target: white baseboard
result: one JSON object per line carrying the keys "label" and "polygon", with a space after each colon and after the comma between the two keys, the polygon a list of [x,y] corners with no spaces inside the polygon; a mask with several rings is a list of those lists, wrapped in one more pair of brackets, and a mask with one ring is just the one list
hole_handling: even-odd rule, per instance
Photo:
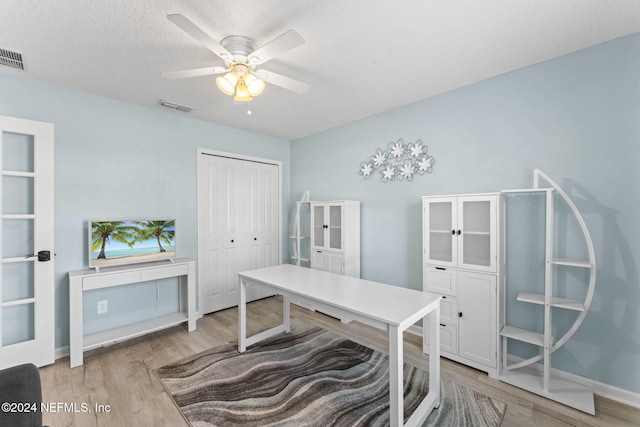
{"label": "white baseboard", "polygon": [[55,360],[57,360],[61,358],[66,357],[70,355],[70,351],[69,346],[63,346],[65,347],[60,347],[55,349]]}
{"label": "white baseboard", "polygon": [[414,324],[407,329],[407,332],[422,337],[422,327]]}

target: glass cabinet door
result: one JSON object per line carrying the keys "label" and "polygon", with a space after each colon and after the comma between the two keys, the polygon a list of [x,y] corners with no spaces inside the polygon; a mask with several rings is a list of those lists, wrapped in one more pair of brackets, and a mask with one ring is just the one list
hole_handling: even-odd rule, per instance
{"label": "glass cabinet door", "polygon": [[473,197],[461,197],[459,203],[460,214],[458,227],[461,232],[458,244],[458,266],[491,271],[495,271],[496,260],[495,229],[495,213],[496,207],[495,196],[477,196]]}
{"label": "glass cabinet door", "polygon": [[425,259],[441,265],[448,265],[455,266],[456,262],[455,256],[457,251],[456,226],[456,198],[435,198],[426,201],[425,208],[425,221],[424,225],[425,231]]}
{"label": "glass cabinet door", "polygon": [[332,249],[342,250],[342,205],[329,205],[329,219],[328,223],[329,239],[329,247]]}
{"label": "glass cabinet door", "polygon": [[313,246],[321,248],[325,246],[325,215],[324,213],[325,209],[325,205],[314,205],[312,213],[313,217]]}

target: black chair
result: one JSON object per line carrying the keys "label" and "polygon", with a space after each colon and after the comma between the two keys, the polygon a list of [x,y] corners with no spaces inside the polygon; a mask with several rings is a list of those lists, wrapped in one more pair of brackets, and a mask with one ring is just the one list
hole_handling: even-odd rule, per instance
{"label": "black chair", "polygon": [[2,404],[2,409],[0,409],[0,426],[23,427],[42,427],[42,415],[41,411],[42,395],[40,375],[37,367],[32,364],[25,364],[5,369],[0,371],[0,404]]}

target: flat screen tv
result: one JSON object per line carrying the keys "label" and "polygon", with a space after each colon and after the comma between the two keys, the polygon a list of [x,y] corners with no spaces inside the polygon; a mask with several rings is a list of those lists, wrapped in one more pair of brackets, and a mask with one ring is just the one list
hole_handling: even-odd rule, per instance
{"label": "flat screen tv", "polygon": [[89,220],[89,267],[96,268],[171,259],[176,258],[175,235],[175,219],[139,219],[135,220]]}

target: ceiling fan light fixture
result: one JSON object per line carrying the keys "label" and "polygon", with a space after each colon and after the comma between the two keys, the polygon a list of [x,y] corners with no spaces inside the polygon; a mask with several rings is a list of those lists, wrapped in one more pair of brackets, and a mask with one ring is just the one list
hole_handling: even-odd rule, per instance
{"label": "ceiling fan light fixture", "polygon": [[264,91],[265,87],[265,81],[250,73],[245,77],[244,81],[248,89],[249,94],[252,96],[258,96]]}
{"label": "ceiling fan light fixture", "polygon": [[252,97],[244,80],[245,79],[240,79],[236,87],[235,95],[234,99],[235,101],[244,102],[251,101]]}
{"label": "ceiling fan light fixture", "polygon": [[238,80],[233,72],[228,72],[226,75],[217,77],[216,79],[216,83],[219,89],[224,93],[229,96],[233,96],[236,90],[236,85]]}

